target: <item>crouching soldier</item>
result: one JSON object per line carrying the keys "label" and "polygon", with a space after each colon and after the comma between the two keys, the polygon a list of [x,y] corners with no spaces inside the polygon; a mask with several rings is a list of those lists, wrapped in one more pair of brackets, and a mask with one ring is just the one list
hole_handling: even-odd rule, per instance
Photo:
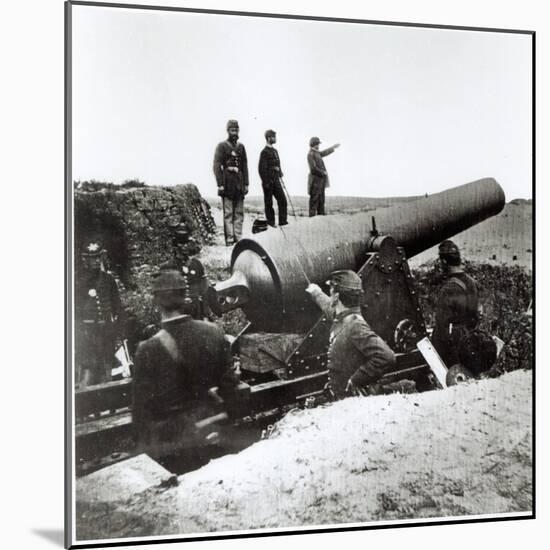
{"label": "crouching soldier", "polygon": [[459,343],[461,338],[476,327],[479,319],[478,290],[475,280],[463,271],[460,251],[454,242],[446,240],[439,245],[439,259],[445,278],[438,295],[435,317],[435,325],[431,340],[445,364],[449,367],[459,362]]}
{"label": "crouching soldier", "polygon": [[[193,304],[189,296],[189,284],[182,271],[163,269],[153,283],[154,301],[161,314],[161,329],[150,338],[139,345],[135,358],[132,409],[133,425],[139,452],[146,452],[155,458],[168,456],[195,442],[197,435],[197,421],[220,413],[219,400],[230,402],[235,399],[239,381],[232,368],[232,360],[228,344],[221,329],[212,323],[191,318]],[[210,396],[212,387],[218,387],[218,404]]]}
{"label": "crouching soldier", "polygon": [[465,273],[459,248],[452,240],[445,240],[439,246],[439,259],[445,278],[439,291],[435,315],[435,324],[431,341],[451,373],[447,380],[452,380],[455,373],[471,377],[477,377],[491,368],[497,357],[496,343],[489,334],[479,328],[480,312],[477,282],[472,277]]}
{"label": "crouching soldier", "polygon": [[363,317],[360,310],[361,299],[363,292],[361,278],[351,270],[340,270],[332,273],[327,283],[330,287],[330,296],[326,295],[317,284],[310,284],[306,291],[332,322],[328,352],[329,388],[336,398],[340,399],[355,395],[372,395],[379,392],[378,382],[383,374],[395,364],[395,355],[389,347],[369,326]]}

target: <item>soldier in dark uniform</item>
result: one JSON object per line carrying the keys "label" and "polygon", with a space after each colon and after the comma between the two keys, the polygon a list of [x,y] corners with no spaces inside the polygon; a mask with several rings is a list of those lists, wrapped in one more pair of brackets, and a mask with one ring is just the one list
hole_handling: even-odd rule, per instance
{"label": "soldier in dark uniform", "polygon": [[330,296],[326,295],[317,284],[310,284],[306,290],[315,302],[332,321],[328,353],[329,386],[335,397],[340,399],[355,395],[366,395],[378,393],[378,382],[383,374],[395,364],[395,355],[389,347],[369,326],[361,314],[360,305],[363,292],[361,278],[351,270],[340,270],[332,273],[328,282],[330,286]]}
{"label": "soldier in dark uniform", "polygon": [[479,320],[478,301],[478,290],[476,281],[463,271],[460,252],[455,243],[450,240],[446,240],[439,245],[439,259],[443,270],[446,276],[438,296],[435,318],[435,324],[432,336],[432,343],[448,368],[460,362],[460,341],[469,333],[476,328]]}
{"label": "soldier in dark uniform", "polygon": [[76,378],[77,385],[84,387],[105,382],[111,380],[111,370],[115,361],[114,357],[116,337],[121,334],[122,316],[122,310],[119,292],[116,282],[113,276],[105,271],[102,260],[103,251],[100,243],[92,242],[87,245],[81,255],[82,263],[75,280],[75,360],[77,373]]}
{"label": "soldier in dark uniform", "polygon": [[216,292],[209,282],[202,262],[195,257],[184,259],[175,259],[164,262],[160,267],[160,271],[164,271],[179,270],[187,279],[188,285],[187,296],[192,302],[189,306],[191,316],[195,319],[202,320],[214,320],[214,318],[222,315],[218,305]]}
{"label": "soldier in dark uniform", "polygon": [[214,155],[213,169],[217,182],[218,194],[222,199],[224,218],[224,225],[225,243],[229,246],[241,239],[244,214],[244,197],[248,192],[249,182],[246,150],[243,144],[238,142],[239,132],[238,122],[230,119],[227,124],[228,139],[218,144]]}
{"label": "soldier in dark uniform", "polygon": [[325,190],[329,185],[329,180],[325,165],[322,157],[326,156],[334,152],[341,144],[337,144],[322,151],[318,150],[321,142],[317,136],[310,139],[310,148],[307,158],[310,172],[308,178],[308,194],[310,195],[309,206],[309,216],[312,217],[318,214],[325,215]]}
{"label": "soldier in dark uniform", "polygon": [[266,145],[260,154],[258,171],[261,179],[264,196],[265,213],[267,222],[270,226],[275,227],[275,213],[273,207],[273,197],[275,197],[278,207],[278,216],[279,226],[283,226],[287,224],[287,202],[281,182],[281,178],[283,174],[278,153],[274,146],[276,142],[276,132],[268,129],[265,133]]}
{"label": "soldier in dark uniform", "polygon": [[212,302],[212,292],[215,292],[208,281],[204,267],[198,258],[190,258],[182,268],[182,272],[188,278],[189,286],[189,293],[194,305],[192,315],[194,319],[209,320],[213,320],[214,316],[211,308]]}
{"label": "soldier in dark uniform", "polygon": [[160,311],[162,327],[155,335],[140,344],[135,357],[132,410],[133,424],[139,449],[155,457],[164,456],[174,452],[189,440],[185,438],[193,433],[194,420],[201,417],[210,416],[213,411],[209,391],[212,387],[218,386],[220,398],[230,401],[234,398],[239,379],[232,369],[232,359],[227,342],[221,329],[212,323],[193,319],[191,315],[192,303],[189,297],[189,283],[180,270],[163,269],[153,283],[154,302]]}

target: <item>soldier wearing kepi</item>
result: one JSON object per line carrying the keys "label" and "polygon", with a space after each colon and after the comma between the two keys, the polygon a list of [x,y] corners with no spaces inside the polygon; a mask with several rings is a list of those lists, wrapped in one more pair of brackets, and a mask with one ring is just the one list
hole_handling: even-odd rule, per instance
{"label": "soldier wearing kepi", "polygon": [[139,449],[155,457],[165,456],[177,451],[178,447],[185,445],[188,436],[193,433],[194,419],[211,415],[212,407],[209,390],[217,385],[219,389],[219,397],[230,401],[235,398],[238,378],[232,369],[232,358],[222,330],[212,323],[193,319],[191,315],[193,305],[189,295],[189,284],[187,278],[178,269],[162,269],[153,284],[154,301],[160,311],[162,328],[150,338],[140,344],[135,357],[132,412],[133,424]]}
{"label": "soldier wearing kepi", "polygon": [[200,260],[196,257],[169,260],[163,263],[159,266],[159,271],[180,271],[187,280],[188,284],[186,294],[190,301],[189,305],[187,308],[194,319],[203,320],[211,320],[221,315],[215,289],[209,283],[204,266]]}
{"label": "soldier wearing kepi", "polygon": [[244,145],[238,142],[239,134],[239,126],[237,120],[229,120],[227,124],[228,139],[218,144],[214,157],[213,168],[217,183],[218,194],[222,199],[224,222],[225,243],[228,247],[241,239],[244,216],[244,198],[248,191],[249,186],[247,156]]}
{"label": "soldier wearing kepi", "polygon": [[121,336],[122,310],[119,292],[116,282],[113,276],[105,271],[102,259],[104,252],[99,242],[91,242],[86,245],[81,254],[82,263],[75,280],[75,346],[76,380],[77,385],[84,387],[105,382],[111,380],[111,370],[114,365],[115,344],[117,336]]}
{"label": "soldier wearing kepi", "polygon": [[211,320],[222,315],[219,306],[215,289],[211,286],[207,278],[204,266],[199,259],[193,257],[183,266],[182,271],[188,279],[189,285],[189,293],[194,305],[192,315],[194,319]]}
{"label": "soldier wearing kepi", "polygon": [[310,172],[308,178],[309,210],[309,216],[321,215],[325,215],[325,190],[330,184],[323,157],[333,153],[341,144],[336,144],[322,151],[318,150],[321,142],[318,137],[312,137],[309,142],[310,148],[307,157]]}
{"label": "soldier wearing kepi", "polygon": [[278,216],[279,226],[283,226],[287,224],[287,202],[281,182],[282,173],[279,155],[274,146],[276,142],[276,132],[270,129],[265,132],[266,145],[260,154],[258,171],[262,182],[266,220],[268,224],[273,227],[275,226],[275,213],[273,207],[273,197],[275,197],[278,207]]}
{"label": "soldier wearing kepi", "polygon": [[361,278],[351,270],[340,270],[332,273],[327,282],[330,286],[330,296],[326,295],[317,284],[310,284],[306,291],[332,322],[328,353],[329,386],[335,397],[340,399],[355,395],[371,395],[379,392],[378,381],[395,363],[395,355],[389,347],[369,326],[361,314],[360,307],[363,291]]}
{"label": "soldier wearing kepi", "polygon": [[448,368],[459,363],[459,346],[461,339],[476,327],[479,321],[478,300],[478,288],[475,280],[463,271],[460,252],[456,244],[449,239],[441,243],[439,247],[439,259],[446,278],[439,292],[435,315],[435,324],[432,336],[432,343]]}

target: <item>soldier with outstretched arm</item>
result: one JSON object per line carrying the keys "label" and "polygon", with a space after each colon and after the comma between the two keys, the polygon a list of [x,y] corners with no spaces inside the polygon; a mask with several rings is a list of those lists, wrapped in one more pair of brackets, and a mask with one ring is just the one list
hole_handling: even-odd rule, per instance
{"label": "soldier with outstretched arm", "polygon": [[309,204],[309,216],[312,217],[316,215],[325,215],[325,189],[330,186],[328,175],[323,159],[326,156],[334,152],[340,145],[338,143],[328,148],[321,151],[319,148],[321,141],[318,137],[312,137],[309,142],[310,148],[307,158],[310,173],[308,177],[308,194],[310,195]]}
{"label": "soldier with outstretched arm", "polygon": [[327,282],[330,286],[330,296],[326,295],[317,284],[309,284],[306,291],[329,319],[332,320],[328,352],[329,386],[335,397],[340,399],[355,395],[370,395],[378,393],[377,382],[395,363],[395,355],[389,347],[369,326],[361,314],[360,305],[363,292],[361,278],[352,270],[340,270],[332,273]]}

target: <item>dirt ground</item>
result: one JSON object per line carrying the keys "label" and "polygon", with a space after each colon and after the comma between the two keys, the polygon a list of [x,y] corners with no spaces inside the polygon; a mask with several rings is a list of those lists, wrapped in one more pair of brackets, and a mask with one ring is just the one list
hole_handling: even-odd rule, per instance
{"label": "dirt ground", "polygon": [[201,469],[179,477],[179,486],[170,488],[155,487],[124,501],[89,503],[81,494],[77,509],[79,519],[78,539],[84,539],[232,531],[244,529],[277,528],[438,517],[448,517],[530,511],[532,506],[531,391],[531,371],[516,371],[495,379],[488,379],[421,394],[400,394],[363,398],[352,398],[318,408],[292,411],[276,425],[270,435],[239,454],[226,456],[212,461]]}

